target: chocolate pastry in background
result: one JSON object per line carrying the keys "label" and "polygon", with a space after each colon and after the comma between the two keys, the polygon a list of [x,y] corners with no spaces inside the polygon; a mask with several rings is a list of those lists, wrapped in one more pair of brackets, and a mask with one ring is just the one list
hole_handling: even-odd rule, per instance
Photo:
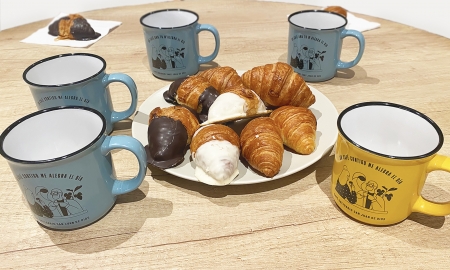
{"label": "chocolate pastry in background", "polygon": [[219,95],[210,107],[208,113],[207,121],[201,123],[204,125],[214,123],[223,123],[246,118],[267,115],[272,111],[267,110],[263,102],[255,92],[241,85],[226,88],[224,92]]}
{"label": "chocolate pastry in background", "polygon": [[282,164],[284,149],[283,143],[281,135],[281,131],[275,123],[274,120],[269,117],[260,117],[252,120],[245,126],[240,135],[241,154],[247,161],[251,167],[260,172],[267,177],[274,177],[280,170]]}
{"label": "chocolate pastry in background", "polygon": [[340,6],[329,6],[324,9],[325,11],[329,11],[332,12],[337,13],[345,17],[347,17],[347,10],[343,8]]}
{"label": "chocolate pastry in background", "polygon": [[192,139],[190,146],[191,155],[196,165],[195,172],[196,178],[201,182],[211,185],[223,186],[229,184],[239,173],[238,168],[240,153],[240,143],[238,134],[234,130],[227,126],[219,124],[212,124],[206,126],[200,127],[195,133]]}
{"label": "chocolate pastry in background", "polygon": [[159,168],[164,169],[173,167],[183,162],[187,149],[195,132],[199,127],[199,123],[195,115],[191,113],[188,109],[181,106],[171,106],[173,107],[163,108],[157,107],[151,111],[149,116],[148,137],[148,144],[145,148],[147,153],[147,162]]}
{"label": "chocolate pastry in background", "polygon": [[213,87],[217,89],[219,93],[224,93],[226,88],[237,86],[243,86],[242,79],[234,68],[227,66],[223,67],[219,67],[213,68],[200,72],[197,76],[203,77],[209,81]]}
{"label": "chocolate pastry in background", "polygon": [[297,73],[293,69],[289,64],[280,62],[259,66],[247,71],[242,75],[242,79],[244,86],[256,92],[268,107],[278,107],[288,105],[303,107],[308,107],[315,103],[315,97],[302,77]]}
{"label": "chocolate pastry in background", "polygon": [[310,109],[301,107],[291,106],[283,106],[276,109],[269,116],[274,120],[275,124],[280,128],[283,141],[284,144],[292,149],[297,153],[306,155],[310,154],[315,150],[316,146],[315,142],[316,138],[317,121],[315,116]]}
{"label": "chocolate pastry in background", "polygon": [[217,97],[218,97],[219,93],[205,78],[196,76],[189,76],[191,77],[183,78],[179,79],[172,82],[167,91],[163,93],[163,96],[166,101],[172,104],[185,106],[193,110],[198,113],[199,121],[203,122],[207,120],[208,112],[210,107]]}
{"label": "chocolate pastry in background", "polygon": [[49,34],[58,38],[56,39],[62,39],[79,40],[83,41],[96,39],[102,35],[94,31],[94,30],[84,17],[78,14],[71,14],[55,21],[49,25]]}

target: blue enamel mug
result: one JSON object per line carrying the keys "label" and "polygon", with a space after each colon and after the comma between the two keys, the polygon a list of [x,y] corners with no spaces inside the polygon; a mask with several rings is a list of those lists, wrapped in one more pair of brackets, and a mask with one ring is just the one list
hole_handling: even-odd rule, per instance
{"label": "blue enamel mug", "polygon": [[[57,106],[83,106],[92,108],[102,113],[106,120],[106,131],[108,134],[112,132],[114,123],[125,119],[129,117],[136,111],[137,105],[137,88],[135,83],[131,77],[122,73],[114,73],[108,74],[105,72],[106,66],[106,61],[101,57],[97,55],[86,53],[72,53],[68,54],[57,55],[40,60],[29,66],[23,73],[23,79],[29,86],[38,110],[44,109]],[[119,112],[115,111],[112,103],[109,85],[114,82],[123,83],[129,91],[131,96],[131,101],[130,106],[126,110]]]}
{"label": "blue enamel mug", "polygon": [[[0,135],[0,153],[7,161],[11,170],[34,217],[37,222],[47,228],[61,230],[77,229],[88,225],[102,218],[114,206],[117,196],[130,192],[138,188],[144,179],[146,171],[146,153],[142,144],[133,137],[123,135],[111,136],[106,135],[106,121],[103,115],[97,111],[88,107],[66,106],[60,106],[38,111],[23,117],[12,124]],[[113,149],[124,149],[132,152],[138,161],[139,167],[137,174],[131,179],[122,181],[117,179],[111,155]]]}
{"label": "blue enamel mug", "polygon": [[[217,56],[220,46],[220,38],[218,30],[213,26],[209,24],[198,24],[199,17],[197,13],[188,10],[178,9],[155,10],[140,17],[140,22],[143,28],[148,59],[151,72],[155,77],[166,80],[174,80],[196,74],[199,70],[200,64],[211,62]],[[198,34],[203,31],[207,31],[213,34],[215,41],[215,47],[213,52],[208,56],[201,56],[199,53],[199,39]]]}
{"label": "blue enamel mug", "polygon": [[[345,69],[350,68],[358,64],[364,52],[365,46],[365,39],[361,32],[354,30],[348,30],[344,28],[347,24],[347,19],[343,16],[339,14],[321,10],[304,10],[289,15],[288,20],[289,24],[288,47],[288,52],[287,61],[294,69],[298,73],[308,82],[319,82],[328,80],[334,77],[338,69]],[[340,60],[342,48],[342,42],[345,37],[353,37],[357,39],[359,43],[359,49],[354,60],[348,62],[344,62]]]}

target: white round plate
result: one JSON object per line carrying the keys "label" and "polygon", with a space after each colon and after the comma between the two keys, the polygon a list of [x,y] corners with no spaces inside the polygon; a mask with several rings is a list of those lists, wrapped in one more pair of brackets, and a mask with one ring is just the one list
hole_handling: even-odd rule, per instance
{"label": "white round plate", "polygon": [[[310,107],[317,120],[316,143],[317,147],[313,153],[309,155],[300,155],[287,150],[284,151],[282,166],[279,173],[272,178],[267,178],[256,172],[250,167],[240,162],[238,167],[239,175],[229,185],[239,185],[261,183],[282,178],[303,170],[317,161],[334,146],[338,136],[337,123],[338,114],[335,107],[327,97],[313,87],[309,86],[317,101]],[[167,85],[157,91],[146,99],[141,105],[136,113],[132,123],[132,136],[137,139],[145,146],[148,144],[147,134],[149,114],[156,106],[161,108],[173,106],[173,104],[167,103],[163,97],[163,93],[168,90],[170,85]],[[168,173],[188,180],[198,181],[194,175],[195,163],[191,162],[190,151],[188,150],[181,165],[164,170]]]}

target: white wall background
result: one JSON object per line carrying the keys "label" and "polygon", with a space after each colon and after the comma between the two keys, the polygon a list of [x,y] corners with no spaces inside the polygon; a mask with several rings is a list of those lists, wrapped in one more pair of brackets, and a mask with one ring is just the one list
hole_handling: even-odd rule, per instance
{"label": "white wall background", "polygon": [[[450,38],[450,1],[446,0],[414,0],[410,1],[402,0],[268,0],[273,1],[297,3],[319,6],[339,5],[345,7],[351,12],[365,14],[397,22],[408,25],[440,35],[445,37]],[[135,5],[154,2],[161,2],[166,0],[0,0],[0,30],[6,29],[40,20],[52,18],[62,12],[69,13],[73,13],[105,8],[128,5]]]}

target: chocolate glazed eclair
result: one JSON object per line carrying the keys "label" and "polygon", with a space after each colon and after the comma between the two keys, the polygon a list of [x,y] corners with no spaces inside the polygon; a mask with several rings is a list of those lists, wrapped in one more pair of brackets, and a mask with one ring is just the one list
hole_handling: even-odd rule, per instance
{"label": "chocolate glazed eclair", "polygon": [[199,76],[190,76],[190,77],[178,79],[173,82],[172,83],[167,91],[163,93],[163,98],[169,103],[184,106],[196,112],[198,115],[199,122],[202,123],[206,121],[208,117],[208,112],[210,107],[219,95],[219,93],[210,83],[207,79]]}
{"label": "chocolate glazed eclair", "polygon": [[176,166],[184,161],[184,156],[195,132],[199,127],[199,123],[195,115],[185,107],[179,106],[171,106],[173,107],[163,108],[157,107],[150,112],[148,130],[147,134],[148,138],[148,143],[145,147],[147,154],[147,162],[161,169],[170,168]]}

